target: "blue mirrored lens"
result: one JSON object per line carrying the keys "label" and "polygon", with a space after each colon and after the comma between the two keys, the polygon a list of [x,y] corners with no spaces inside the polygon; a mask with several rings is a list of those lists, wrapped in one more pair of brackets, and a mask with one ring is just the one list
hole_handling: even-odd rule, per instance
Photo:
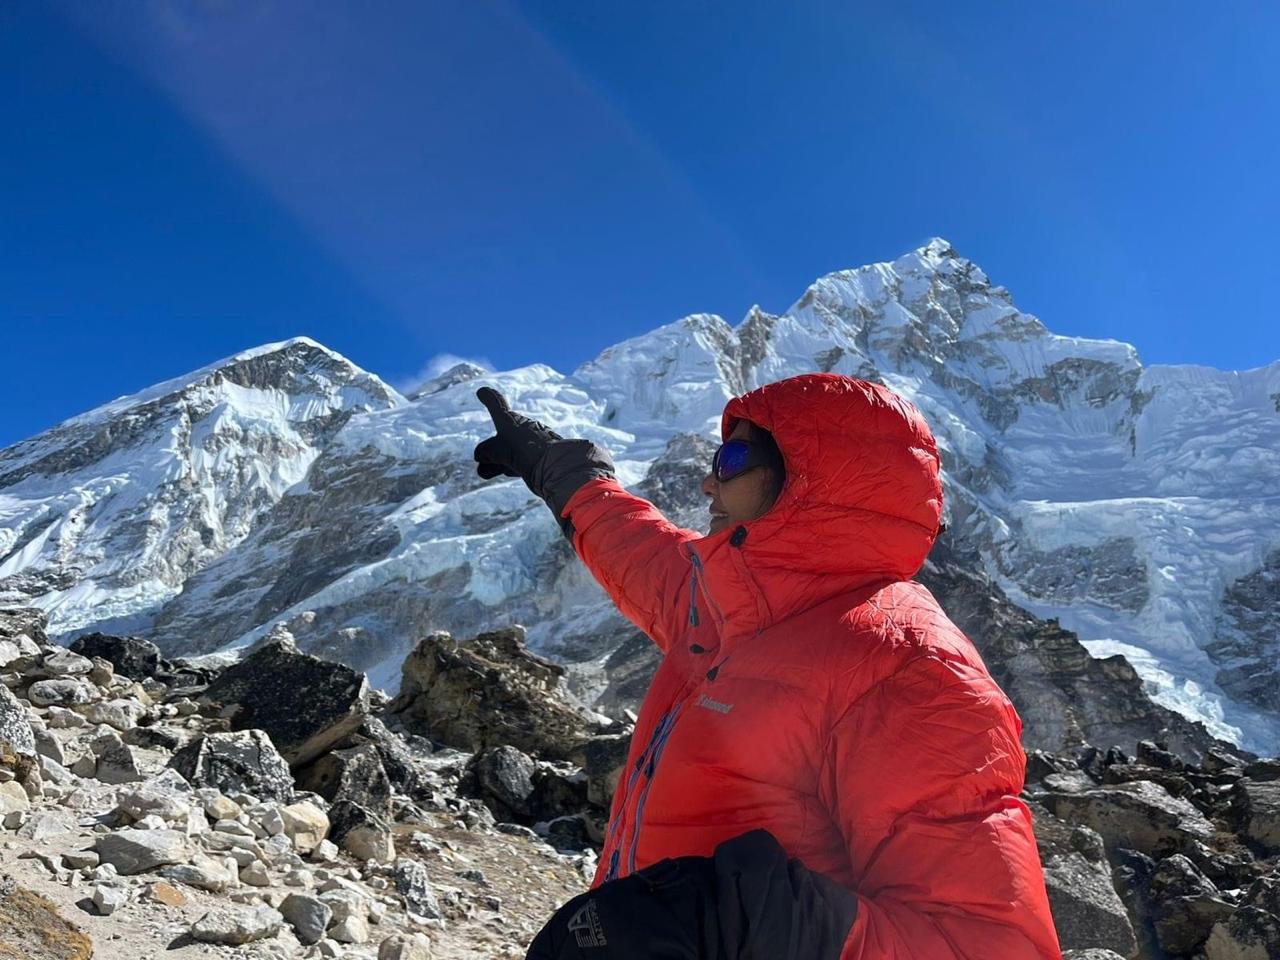
{"label": "blue mirrored lens", "polygon": [[750,445],[743,441],[728,441],[719,448],[713,462],[713,472],[718,480],[723,481],[730,479],[740,473],[748,467],[750,456]]}

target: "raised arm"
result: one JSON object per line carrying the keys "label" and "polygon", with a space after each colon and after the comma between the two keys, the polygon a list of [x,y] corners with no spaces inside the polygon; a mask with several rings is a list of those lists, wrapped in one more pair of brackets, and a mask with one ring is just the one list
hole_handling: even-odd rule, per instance
{"label": "raised arm", "polygon": [[628,493],[617,483],[609,453],[586,439],[565,439],[545,425],[511,410],[502,394],[488,387],[477,390],[477,397],[490,413],[496,433],[476,446],[477,473],[485,480],[500,476],[521,477],[532,492],[544,500],[596,579],[602,584],[620,610],[666,652],[681,626],[680,597],[687,599],[689,564],[678,549],[682,543],[699,535],[671,524],[651,503]]}
{"label": "raised arm", "polygon": [[688,614],[690,565],[679,546],[701,535],[671,523],[651,503],[626,491],[613,478],[600,478],[585,483],[568,502],[563,514],[571,525],[573,543],[580,557],[620,610],[630,620],[666,652],[682,630]]}
{"label": "raised arm", "polygon": [[1006,696],[982,669],[925,654],[864,693],[834,724],[821,786],[823,799],[845,838],[856,882],[858,909],[840,960],[971,960],[994,957],[1004,960],[1060,960],[1061,954],[1049,909],[1029,811],[1018,796],[1023,785],[1026,759],[1020,744],[1021,722]]}

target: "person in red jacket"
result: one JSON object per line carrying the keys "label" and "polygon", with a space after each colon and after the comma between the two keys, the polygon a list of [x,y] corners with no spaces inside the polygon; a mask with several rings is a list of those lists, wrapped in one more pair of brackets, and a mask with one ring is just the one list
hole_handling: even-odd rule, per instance
{"label": "person in red jacket", "polygon": [[566,439],[509,409],[500,395],[486,387],[477,394],[493,416],[497,434],[475,448],[480,476],[520,476],[548,503],[579,555],[625,616],[653,639],[664,655],[640,710],[592,889],[559,910],[531,945],[530,959],[656,957],[686,960],[928,960],[1060,958],[1028,808],[1019,798],[1025,772],[1020,718],[969,640],[950,622],[928,590],[913,580],[940,530],[943,498],[937,447],[916,407],[883,386],[834,374],[808,374],[766,385],[728,402],[721,421],[722,443],[703,488],[712,502],[709,534],[680,528],[617,483],[607,453],[585,440]]}

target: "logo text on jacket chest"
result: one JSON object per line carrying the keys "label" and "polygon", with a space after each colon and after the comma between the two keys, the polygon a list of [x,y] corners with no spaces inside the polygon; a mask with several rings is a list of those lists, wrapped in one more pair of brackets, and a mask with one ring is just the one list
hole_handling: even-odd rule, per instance
{"label": "logo text on jacket chest", "polygon": [[723,714],[727,714],[732,710],[734,705],[714,700],[704,694],[700,696],[696,703],[697,706],[712,710]]}

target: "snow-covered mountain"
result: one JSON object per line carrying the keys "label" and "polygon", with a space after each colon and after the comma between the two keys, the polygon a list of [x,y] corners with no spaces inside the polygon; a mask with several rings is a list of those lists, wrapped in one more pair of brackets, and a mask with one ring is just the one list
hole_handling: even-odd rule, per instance
{"label": "snow-covered mountain", "polygon": [[884,382],[911,398],[927,415],[943,447],[951,551],[1027,610],[1076,632],[1096,656],[1124,653],[1157,701],[1203,721],[1216,734],[1272,754],[1280,738],[1277,652],[1280,594],[1280,362],[1249,372],[1142,365],[1128,344],[1055,336],[941,239],[896,260],[824,276],[781,316],[754,309],[735,327],[711,315],[695,315],[616,345],[567,376],[540,364],[495,374],[462,364],[404,397],[309,340],[265,347],[77,418],[0,454],[0,598],[29,601],[49,610],[53,630],[66,636],[114,618],[178,653],[243,648],[281,621],[309,649],[347,660],[390,688],[404,652],[429,628],[464,634],[517,621],[529,625],[532,646],[568,662],[584,694],[601,692],[604,666],[630,632],[574,559],[548,514],[517,481],[482,483],[474,474],[470,451],[490,425],[473,392],[483,382],[506,392],[515,408],[612,449],[623,481],[650,495],[685,524],[705,526],[699,479],[726,399],[756,385],[805,371],[829,370]]}

